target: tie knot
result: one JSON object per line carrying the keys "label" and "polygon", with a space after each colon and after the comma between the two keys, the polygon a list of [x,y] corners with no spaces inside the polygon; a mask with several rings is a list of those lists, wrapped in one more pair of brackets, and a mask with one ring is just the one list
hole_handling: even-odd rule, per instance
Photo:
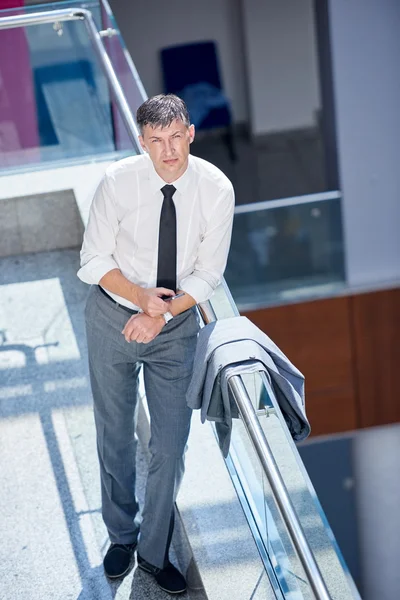
{"label": "tie knot", "polygon": [[164,198],[171,199],[172,199],[173,196],[176,190],[176,189],[173,185],[167,184],[161,188]]}

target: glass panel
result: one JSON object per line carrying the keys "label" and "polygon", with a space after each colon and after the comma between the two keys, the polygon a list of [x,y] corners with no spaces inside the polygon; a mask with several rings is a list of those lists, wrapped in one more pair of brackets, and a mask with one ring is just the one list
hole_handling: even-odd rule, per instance
{"label": "glass panel", "polygon": [[[349,599],[358,596],[345,563],[304,466],[286,425],[268,380],[263,374],[245,375],[243,381],[256,411],[265,408],[266,412],[259,419],[272,453],[306,537],[332,598]],[[263,477],[266,494],[265,499],[266,514],[271,514],[282,544],[290,561],[292,571],[301,587],[304,585],[303,580],[307,580],[304,574],[295,549],[286,530],[285,525],[274,502],[267,479],[263,472]],[[308,586],[304,598],[314,598]]]}
{"label": "glass panel", "polygon": [[[352,580],[295,445],[291,437],[267,379],[257,374],[241,376],[253,408],[258,411],[259,419],[303,530],[332,598],[346,600],[360,597]],[[233,419],[230,451],[226,463],[234,482],[236,477],[240,485],[238,495],[242,502],[259,549],[271,581],[277,586],[284,598],[311,600],[315,597],[303,567],[288,533],[266,476],[263,471],[249,436],[241,419]],[[218,319],[232,317],[238,314],[235,304],[228,296],[225,281],[216,291],[210,302]]]}
{"label": "glass panel", "polygon": [[296,557],[287,553],[288,546],[282,543],[281,534],[276,526],[279,521],[273,497],[265,481],[260,463],[242,421],[234,420],[232,430],[232,435],[229,455],[227,462],[234,470],[239,480],[248,509],[255,526],[252,530],[255,538],[259,538],[259,549],[270,578],[271,584],[280,591],[283,598],[289,598],[293,600],[306,600],[314,598],[305,594],[308,588],[308,584],[304,584],[306,578],[299,564],[296,564]]}
{"label": "glass panel", "polygon": [[234,222],[232,241],[225,277],[236,302],[241,309],[303,299],[303,298],[328,294],[344,283],[344,266],[340,198],[313,202],[283,207],[266,208],[244,212],[238,207]]}
{"label": "glass panel", "polygon": [[[109,86],[100,64],[95,54],[84,21],[64,21],[55,25],[51,23],[19,28],[0,30],[0,170],[8,170],[20,167],[44,165],[50,162],[61,162],[85,158],[95,159],[106,154],[115,153],[114,130],[116,111],[111,102]],[[25,10],[0,11],[0,17],[83,5],[77,2],[38,5]],[[91,10],[100,29],[101,24],[99,3],[87,3],[87,8]],[[123,148],[131,153],[133,149],[124,131],[125,140]],[[8,60],[5,48],[14,48],[12,61]],[[123,132],[123,126],[119,120],[119,129]]]}

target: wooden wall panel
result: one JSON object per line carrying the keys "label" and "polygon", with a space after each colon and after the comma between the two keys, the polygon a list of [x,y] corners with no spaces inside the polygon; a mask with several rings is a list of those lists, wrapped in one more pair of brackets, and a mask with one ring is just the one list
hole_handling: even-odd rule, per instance
{"label": "wooden wall panel", "polygon": [[350,300],[353,324],[355,355],[355,376],[358,388],[360,424],[363,427],[380,425],[400,421],[400,289],[389,290],[352,296]]}
{"label": "wooden wall panel", "polygon": [[310,420],[313,434],[325,434],[353,429],[357,428],[357,404],[355,396],[353,373],[353,356],[350,329],[349,297],[336,298],[270,308],[243,313],[273,340],[296,366],[304,373],[306,380],[306,403],[307,415]]}

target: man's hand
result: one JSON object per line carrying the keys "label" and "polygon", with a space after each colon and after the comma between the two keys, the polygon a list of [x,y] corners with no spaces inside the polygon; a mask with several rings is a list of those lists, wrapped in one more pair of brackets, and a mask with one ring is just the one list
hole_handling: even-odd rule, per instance
{"label": "man's hand", "polygon": [[174,296],[175,292],[166,288],[160,287],[158,288],[147,288],[149,289],[140,288],[137,292],[137,304],[145,313],[151,317],[157,317],[169,311],[169,307],[168,303],[162,300],[160,296]]}
{"label": "man's hand", "polygon": [[160,296],[175,296],[175,291],[163,287],[159,287],[146,289],[139,286],[131,282],[123,275],[119,269],[112,269],[101,278],[99,283],[104,289],[116,294],[128,300],[134,304],[140,307],[140,309],[151,317],[156,317],[170,311],[169,304],[162,300]]}
{"label": "man's hand", "polygon": [[126,324],[122,332],[127,342],[134,341],[141,343],[149,343],[160,333],[165,324],[163,317],[159,316],[155,317],[151,317],[144,313],[140,313],[131,317]]}

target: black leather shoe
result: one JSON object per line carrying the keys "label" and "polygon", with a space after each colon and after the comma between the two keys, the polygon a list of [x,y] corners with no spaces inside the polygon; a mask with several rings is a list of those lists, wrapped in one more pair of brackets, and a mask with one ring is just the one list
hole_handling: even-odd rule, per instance
{"label": "black leather shoe", "polygon": [[146,561],[137,554],[138,567],[144,571],[154,576],[154,578],[161,589],[170,594],[179,594],[185,592],[187,588],[185,579],[175,566],[170,563],[162,569],[155,567]]}
{"label": "black leather shoe", "polygon": [[137,543],[126,545],[122,544],[112,543],[109,548],[103,561],[104,570],[108,578],[113,579],[119,578],[125,576],[128,572],[130,570],[132,557],[136,549]]}

